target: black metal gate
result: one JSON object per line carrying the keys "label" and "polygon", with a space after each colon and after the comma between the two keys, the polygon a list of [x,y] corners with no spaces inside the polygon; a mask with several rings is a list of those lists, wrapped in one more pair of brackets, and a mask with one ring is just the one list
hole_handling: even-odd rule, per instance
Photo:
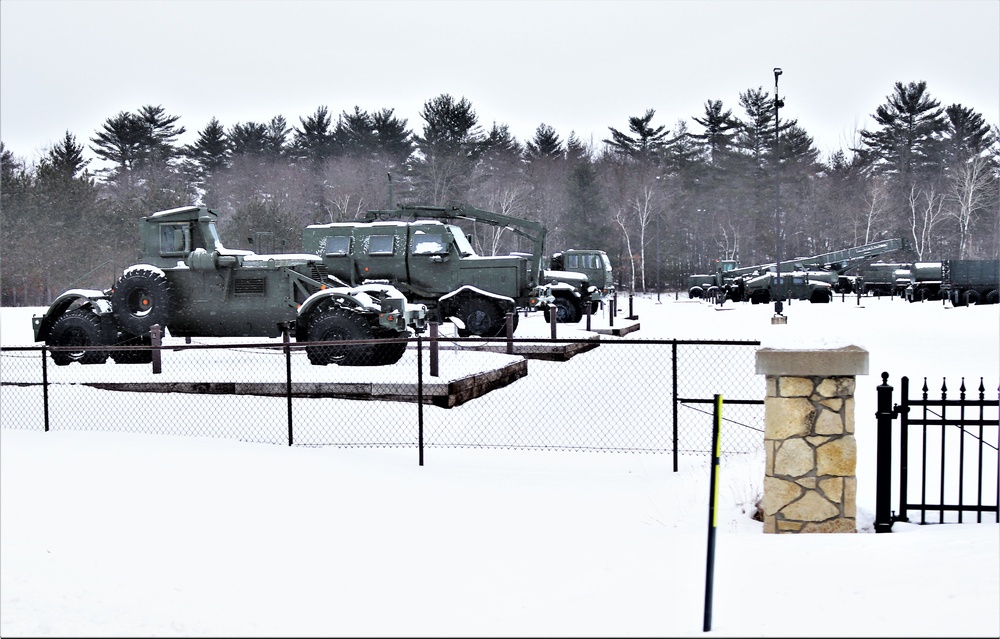
{"label": "black metal gate", "polygon": [[[959,399],[949,399],[946,380],[942,381],[940,399],[930,398],[925,377],[920,399],[909,397],[909,378],[901,377],[900,403],[893,405],[892,388],[887,382],[889,374],[882,372],[882,384],[877,387],[877,470],[875,532],[890,532],[894,521],[910,522],[909,513],[919,514],[918,524],[974,521],[967,514],[975,513],[974,522],[992,521],[1000,522],[1000,454],[997,449],[1000,430],[1000,388],[996,399],[986,399],[983,378],[979,383],[978,398],[968,398],[964,377],[959,387]],[[894,458],[898,459],[898,510],[891,510]],[[894,433],[892,421],[900,418],[898,432]]]}

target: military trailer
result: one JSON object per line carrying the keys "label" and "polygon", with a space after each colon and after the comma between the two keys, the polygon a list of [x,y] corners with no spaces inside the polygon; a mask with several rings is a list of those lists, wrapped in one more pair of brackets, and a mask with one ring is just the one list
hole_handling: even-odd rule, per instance
{"label": "military trailer", "polygon": [[[319,257],[307,254],[257,254],[249,250],[228,249],[221,241],[216,228],[217,214],[206,207],[189,206],[161,211],[144,218],[140,225],[141,263],[126,268],[111,289],[103,291],[74,289],[61,294],[41,316],[33,316],[34,337],[50,346],[151,345],[151,327],[158,325],[175,337],[279,337],[286,331],[298,341],[310,343],[365,339],[366,344],[306,346],[306,352],[312,364],[385,365],[397,362],[403,355],[411,329],[420,333],[426,326],[426,307],[409,303],[399,290],[385,284],[356,287],[334,287]],[[53,350],[52,355],[56,365],[104,363],[109,357],[117,363],[148,363],[153,358],[151,349],[89,350]]]}
{"label": "military trailer", "polygon": [[[505,333],[507,315],[512,314],[515,331],[519,312],[545,311],[551,306],[556,306],[558,322],[578,322],[590,305],[601,303],[603,291],[591,285],[585,273],[570,271],[541,270],[541,265],[545,228],[536,222],[467,207],[411,206],[389,210],[369,211],[363,221],[310,225],[303,230],[303,251],[321,257],[328,272],[346,285],[355,286],[370,282],[384,282],[399,288],[411,301],[426,305],[430,319],[441,322],[454,319],[459,336],[497,337]],[[469,220],[511,230],[531,243],[532,251],[495,256],[482,256],[477,254],[463,229],[456,224],[457,220]]]}
{"label": "military trailer", "polygon": [[949,300],[956,306],[997,303],[1000,289],[1000,260],[944,260],[939,262],[917,262],[912,265],[912,281],[905,291],[905,298],[911,302],[927,300]]}

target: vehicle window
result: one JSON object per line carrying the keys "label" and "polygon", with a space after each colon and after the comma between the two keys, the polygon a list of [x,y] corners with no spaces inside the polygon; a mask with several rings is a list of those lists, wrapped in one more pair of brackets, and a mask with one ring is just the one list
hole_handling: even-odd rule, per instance
{"label": "vehicle window", "polygon": [[369,239],[369,246],[368,255],[392,255],[394,251],[394,235],[372,235]]}
{"label": "vehicle window", "polygon": [[414,234],[412,253],[415,255],[436,255],[447,254],[448,250],[442,234],[429,234],[421,231]]}
{"label": "vehicle window", "polygon": [[347,236],[328,236],[326,239],[325,255],[330,256],[344,256],[349,255],[351,244],[351,237]]}
{"label": "vehicle window", "polygon": [[179,254],[189,252],[186,239],[187,224],[160,224],[160,252],[165,255],[170,254]]}

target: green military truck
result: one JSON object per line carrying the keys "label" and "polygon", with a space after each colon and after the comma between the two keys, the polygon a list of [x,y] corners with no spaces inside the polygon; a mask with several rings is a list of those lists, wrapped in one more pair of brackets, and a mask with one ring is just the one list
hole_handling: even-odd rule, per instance
{"label": "green military truck", "polygon": [[[140,224],[141,262],[125,269],[112,288],[104,291],[76,289],[61,293],[42,316],[33,316],[34,339],[56,347],[115,345],[151,346],[151,329],[156,324],[176,337],[277,337],[287,330],[297,341],[310,343],[349,340],[368,341],[358,345],[309,345],[305,349],[312,364],[383,365],[396,363],[403,355],[410,332],[425,330],[426,307],[409,303],[399,290],[387,285],[336,288],[326,274],[321,258],[307,254],[282,254],[260,255],[248,250],[228,249],[221,241],[216,228],[217,214],[206,207],[189,206],[161,211],[144,218]],[[105,363],[109,357],[117,363],[149,363],[153,357],[150,349],[116,349],[52,350],[56,365]]]}
{"label": "green military truck", "polygon": [[[321,257],[328,272],[346,285],[355,286],[370,282],[386,282],[400,289],[410,300],[427,306],[430,319],[440,322],[454,319],[460,336],[496,337],[505,333],[507,313],[511,313],[516,327],[519,311],[544,311],[554,305],[559,322],[578,322],[589,306],[599,304],[613,287],[610,283],[610,263],[604,255],[608,276],[601,267],[601,287],[593,286],[587,275],[578,271],[541,269],[546,227],[536,222],[464,206],[442,207],[408,205],[389,210],[369,211],[361,221],[311,225],[303,230],[303,251]],[[528,241],[532,250],[497,256],[481,256],[476,253],[465,231],[457,223],[460,219],[508,230]]]}

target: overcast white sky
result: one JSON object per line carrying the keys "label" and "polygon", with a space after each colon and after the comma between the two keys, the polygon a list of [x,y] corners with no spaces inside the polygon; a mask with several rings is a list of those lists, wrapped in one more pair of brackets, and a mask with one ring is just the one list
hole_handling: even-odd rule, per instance
{"label": "overcast white sky", "polygon": [[368,112],[390,107],[417,133],[424,125],[418,113],[425,102],[444,93],[470,100],[484,127],[504,122],[520,141],[529,140],[541,122],[552,126],[564,141],[572,130],[584,140],[602,141],[610,126],[627,131],[629,118],[655,108],[654,125],[673,127],[682,118],[696,132],[707,99],[720,99],[739,116],[738,93],[757,86],[774,93],[773,67],[783,68],[778,91],[787,104],[781,116],[799,120],[823,154],[849,145],[856,130],[875,126],[870,116],[893,90],[894,82],[927,81],[930,94],[944,105],[960,103],[981,113],[991,125],[1000,121],[1000,3],[996,0],[774,0],[768,1],[604,0],[284,1],[1,0],[0,13],[0,138],[11,151],[30,162],[70,130],[84,146],[109,117],[147,105],[161,105],[189,131],[178,141],[189,144],[214,115],[225,126],[283,115],[293,127],[324,105],[334,116],[357,105]]}

